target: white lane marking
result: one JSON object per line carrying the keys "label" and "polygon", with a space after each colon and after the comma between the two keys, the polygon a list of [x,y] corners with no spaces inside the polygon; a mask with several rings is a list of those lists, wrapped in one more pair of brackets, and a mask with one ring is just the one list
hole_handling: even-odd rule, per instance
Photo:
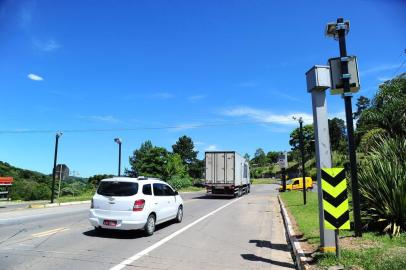
{"label": "white lane marking", "polygon": [[159,247],[180,234],[207,218],[213,215],[223,209],[236,202],[242,198],[238,198],[220,207],[206,215],[198,219],[177,231],[170,235],[162,239],[156,243],[149,247],[141,251],[129,258],[123,261],[110,269],[111,270],[120,270],[134,262],[155,249]]}

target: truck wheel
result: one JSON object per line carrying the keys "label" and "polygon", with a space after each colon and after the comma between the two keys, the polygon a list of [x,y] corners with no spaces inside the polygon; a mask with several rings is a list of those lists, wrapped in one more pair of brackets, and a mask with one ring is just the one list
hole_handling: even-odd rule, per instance
{"label": "truck wheel", "polygon": [[238,193],[238,197],[242,197],[243,195],[242,189],[239,189]]}

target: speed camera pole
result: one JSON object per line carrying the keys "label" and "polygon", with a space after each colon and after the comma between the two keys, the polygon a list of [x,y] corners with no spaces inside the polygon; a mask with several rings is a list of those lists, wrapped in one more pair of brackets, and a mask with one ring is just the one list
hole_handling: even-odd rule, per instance
{"label": "speed camera pole", "polygon": [[300,124],[299,130],[300,136],[299,134],[299,139],[301,155],[302,171],[303,189],[303,202],[305,206],[306,204],[306,190],[305,171],[305,156],[304,151],[303,132],[303,121],[301,116],[299,119],[299,126]]}
{"label": "speed camera pole", "polygon": [[353,210],[354,214],[354,220],[355,236],[360,237],[362,236],[362,228],[360,210],[360,201],[358,180],[357,173],[356,153],[355,150],[354,135],[352,112],[352,94],[350,90],[350,78],[348,70],[348,60],[346,46],[346,41],[345,37],[347,29],[345,28],[348,27],[344,22],[343,18],[338,18],[336,28],[338,33],[339,45],[341,61],[341,66],[343,86],[344,91],[343,96],[345,104],[346,121],[350,163],[352,191]]}
{"label": "speed camera pole", "polygon": [[51,203],[55,202],[54,201],[55,185],[55,180],[56,169],[57,159],[58,149],[59,139],[62,135],[61,131],[56,134],[55,144],[54,161],[52,176],[52,182],[51,199]]}

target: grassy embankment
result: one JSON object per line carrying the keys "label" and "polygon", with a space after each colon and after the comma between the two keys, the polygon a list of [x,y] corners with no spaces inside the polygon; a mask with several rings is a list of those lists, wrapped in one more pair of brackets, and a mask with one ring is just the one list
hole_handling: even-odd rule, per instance
{"label": "grassy embankment", "polygon": [[[406,269],[406,234],[402,234],[400,237],[392,238],[386,235],[380,235],[373,232],[365,232],[362,238],[356,238],[352,237],[353,231],[340,231],[340,243],[342,250],[341,254],[342,258],[338,261],[334,254],[317,254],[315,257],[316,267],[326,270],[328,266],[337,265],[342,265],[347,269],[351,269],[379,270],[383,269],[388,270],[395,270]],[[303,205],[303,196],[301,192],[294,191],[292,192],[281,193],[281,197],[289,211],[294,218],[300,232],[304,234],[303,238],[316,249],[319,244],[319,229],[317,193],[313,192],[307,193],[307,206]]]}
{"label": "grassy embankment", "polygon": [[270,178],[259,178],[255,179],[251,179],[251,184],[255,185],[256,184],[278,184],[279,182],[279,180],[278,179]]}

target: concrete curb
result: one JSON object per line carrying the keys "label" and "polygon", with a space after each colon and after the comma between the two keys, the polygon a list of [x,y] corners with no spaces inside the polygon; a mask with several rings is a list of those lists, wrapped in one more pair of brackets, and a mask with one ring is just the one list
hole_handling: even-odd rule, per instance
{"label": "concrete curb", "polygon": [[61,206],[74,205],[90,203],[92,201],[88,200],[86,201],[77,201],[73,202],[59,203],[53,203],[35,204],[31,204],[27,207],[36,209],[41,208],[49,208]]}
{"label": "concrete curb", "polygon": [[279,195],[278,194],[278,199],[280,206],[283,219],[287,236],[288,239],[293,250],[294,255],[295,259],[295,263],[297,266],[299,270],[305,270],[309,269],[309,265],[308,263],[309,259],[305,256],[304,252],[300,245],[300,243],[297,239],[295,235],[296,235],[293,229],[293,227],[288,215],[287,211]]}

